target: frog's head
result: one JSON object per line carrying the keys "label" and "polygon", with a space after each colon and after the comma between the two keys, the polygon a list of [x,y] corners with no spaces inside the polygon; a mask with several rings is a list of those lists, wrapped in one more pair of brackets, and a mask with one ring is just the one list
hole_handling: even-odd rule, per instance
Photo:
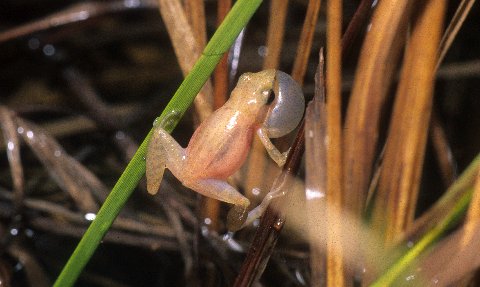
{"label": "frog's head", "polygon": [[258,110],[264,108],[269,99],[273,99],[272,91],[274,86],[276,71],[271,69],[255,73],[245,73],[240,76],[236,88],[232,94],[232,98],[236,103],[237,106],[243,107],[256,114]]}
{"label": "frog's head", "polygon": [[263,124],[267,131],[270,138],[277,138],[283,136],[291,132],[298,124],[303,116],[305,105],[304,95],[298,83],[291,78],[288,74],[277,70],[270,69],[255,73],[246,73],[241,76],[235,90],[232,94],[232,99],[236,104],[237,107],[243,107],[245,111],[250,113],[255,116],[257,122]]}
{"label": "frog's head", "polygon": [[300,122],[303,116],[305,108],[305,99],[301,88],[297,82],[289,75],[281,71],[275,71],[275,76],[272,89],[274,96],[267,100],[268,111],[265,117],[263,124],[267,131],[269,137],[274,138],[282,137],[295,129]]}

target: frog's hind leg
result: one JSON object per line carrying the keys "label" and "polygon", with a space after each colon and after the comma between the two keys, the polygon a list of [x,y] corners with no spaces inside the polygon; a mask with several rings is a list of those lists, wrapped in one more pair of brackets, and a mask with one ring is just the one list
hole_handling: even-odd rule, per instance
{"label": "frog's hind leg", "polygon": [[155,194],[157,193],[161,183],[165,169],[166,168],[178,170],[183,161],[185,154],[185,150],[172,138],[170,134],[160,127],[156,127],[154,131],[149,143],[146,160],[146,167],[147,189],[150,194]]}
{"label": "frog's hind leg", "polygon": [[224,180],[214,179],[202,179],[195,182],[186,184],[184,184],[188,187],[203,195],[228,203],[235,205],[230,211],[227,218],[227,223],[229,230],[234,231],[242,228],[247,217],[247,209],[250,204],[249,199],[244,196],[238,191]]}

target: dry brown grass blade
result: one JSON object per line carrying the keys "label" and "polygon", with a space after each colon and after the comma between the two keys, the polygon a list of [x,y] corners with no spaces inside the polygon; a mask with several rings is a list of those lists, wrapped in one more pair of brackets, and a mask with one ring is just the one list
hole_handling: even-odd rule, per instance
{"label": "dry brown grass blade", "polygon": [[458,63],[451,63],[444,65],[439,69],[437,74],[438,78],[445,79],[456,79],[468,77],[474,77],[480,75],[480,60],[474,59],[474,60]]}
{"label": "dry brown grass blade", "polygon": [[427,211],[414,221],[413,225],[407,231],[404,235],[402,240],[415,242],[422,235],[433,228],[444,218],[446,210],[451,210],[454,206],[474,184],[480,167],[480,156],[477,156],[467,168],[462,173],[454,183],[448,189],[444,194],[448,196],[443,197],[439,200]]}
{"label": "dry brown grass blade", "polygon": [[[229,84],[228,63],[228,54],[225,54],[217,66],[214,72],[214,108],[216,109],[222,106],[226,102]],[[227,14],[230,9],[232,5],[232,0],[218,0],[217,17],[217,25],[218,27]]]}
{"label": "dry brown grass blade", "polygon": [[457,9],[444,34],[441,40],[438,51],[438,60],[436,64],[436,71],[443,61],[444,58],[464,22],[470,11],[472,7],[476,0],[462,0]]}
{"label": "dry brown grass blade", "polygon": [[[162,238],[150,235],[140,235],[114,230],[110,230],[103,239],[103,242],[109,242],[154,250],[178,250],[178,245],[176,241]],[[71,236],[79,238],[84,234],[87,228],[87,225],[79,227],[68,223],[60,222],[51,218],[37,217],[29,221],[32,227],[40,230],[47,231],[51,233],[66,236]]]}
{"label": "dry brown grass blade", "polygon": [[400,81],[395,100],[392,118],[390,125],[381,175],[378,187],[373,219],[373,224],[380,228],[385,228],[385,239],[388,244],[402,233],[412,224],[418,195],[432,105],[433,91],[435,75],[436,52],[440,40],[446,3],[442,0],[430,0],[425,4],[414,24],[405,54]]}
{"label": "dry brown grass blade", "polygon": [[342,39],[342,55],[343,59],[346,59],[352,51],[353,43],[354,45],[355,40],[359,37],[361,29],[364,28],[367,22],[368,18],[371,13],[372,7],[374,0],[362,0],[358,6],[356,11],[347,28]]}
{"label": "dry brown grass blade", "polygon": [[[270,8],[270,16],[268,26],[266,47],[268,51],[263,64],[263,69],[277,69],[279,64],[280,57],[283,41],[286,17],[288,5],[288,0],[272,0]],[[254,137],[247,165],[247,173],[245,177],[245,187],[246,195],[251,201],[253,203],[259,199],[251,193],[253,188],[259,188],[266,191],[272,181],[272,180],[264,175],[267,174],[268,160],[265,149],[258,137]]]}
{"label": "dry brown grass blade", "polygon": [[46,287],[51,286],[51,282],[49,282],[47,275],[38,261],[32,254],[31,250],[20,245],[20,244],[16,243],[9,246],[8,251],[11,255],[19,261],[19,263],[23,265],[29,285],[30,286]]}
{"label": "dry brown grass blade", "polygon": [[[98,209],[98,205],[92,196],[92,192],[98,192],[101,194],[107,194],[107,189],[98,181],[92,189],[90,180],[96,177],[74,159],[67,154],[55,140],[35,125],[17,117],[16,120],[17,130],[24,140],[30,147],[47,170],[52,178],[57,182],[61,189],[67,192],[75,202],[79,209],[85,212],[96,212]],[[100,185],[103,191],[96,190]]]}
{"label": "dry brown grass blade", "polygon": [[302,86],[304,79],[311,50],[315,28],[318,19],[318,15],[320,10],[321,4],[321,0],[309,0],[306,14],[296,53],[296,57],[294,63],[292,71],[292,78],[297,81]]}
{"label": "dry brown grass blade", "polygon": [[[224,105],[227,100],[227,96],[229,84],[228,63],[228,53],[225,53],[214,71],[214,108],[215,110]],[[205,198],[203,207],[204,209],[203,213],[206,218],[210,218],[210,223],[208,226],[213,230],[218,230],[219,226],[219,220],[220,202],[217,200],[209,198]],[[231,0],[218,0],[217,17],[217,26],[219,26],[229,11],[232,5]]]}
{"label": "dry brown grass blade", "polygon": [[347,111],[344,133],[344,183],[346,207],[357,214],[361,214],[364,207],[372,170],[379,132],[379,123],[380,113],[385,102],[386,94],[392,80],[392,74],[395,70],[407,23],[413,1],[393,0],[381,0],[373,16],[371,27],[364,42],[355,76],[355,80]]}
{"label": "dry brown grass blade", "polygon": [[342,1],[329,0],[327,3],[327,42],[326,77],[326,101],[327,123],[327,139],[326,148],[327,170],[326,217],[328,222],[326,231],[327,241],[327,286],[336,286],[338,287],[351,285],[345,282],[344,255],[342,240],[342,226],[338,219],[337,214],[341,213],[343,209],[343,187],[342,142],[341,89],[341,56],[342,18]]}
{"label": "dry brown grass blade", "polygon": [[268,25],[266,46],[267,50],[267,55],[264,60],[263,69],[276,69],[279,65],[280,59],[281,49],[283,42],[285,28],[285,24],[288,7],[288,0],[271,0],[270,13],[269,12],[270,17]]}
{"label": "dry brown grass blade", "polygon": [[[85,218],[85,215],[78,212],[71,211],[60,204],[53,202],[44,200],[29,198],[25,198],[25,206],[30,209],[41,213],[47,217],[55,218],[55,219],[75,225],[87,225],[90,221]],[[113,225],[113,230],[118,230],[147,235],[152,235],[169,239],[173,239],[175,235],[174,231],[165,221],[152,223],[119,216]],[[0,190],[0,198],[6,200],[12,200],[12,196],[5,191]]]}
{"label": "dry brown grass blade", "polygon": [[41,19],[4,31],[0,33],[0,43],[41,31],[65,25],[88,20],[105,14],[129,9],[148,8],[155,8],[157,5],[155,0],[142,0],[137,2],[137,5],[129,5],[128,1],[119,1],[97,2],[77,3],[59,12],[47,16]]}
{"label": "dry brown grass blade", "polygon": [[284,212],[288,196],[284,196],[289,190],[293,189],[293,179],[297,173],[299,168],[304,151],[305,134],[304,133],[304,121],[302,120],[296,137],[281,173],[276,179],[271,190],[282,188],[284,195],[273,199],[265,212],[262,216],[251,245],[239,273],[233,286],[237,287],[251,286],[261,277],[275,246],[278,238],[285,222],[285,216]]}
{"label": "dry brown grass blade", "polygon": [[441,124],[439,119],[434,110],[432,112],[432,117],[430,125],[430,136],[432,143],[433,148],[437,159],[439,168],[444,184],[446,188],[453,184],[456,177],[455,161],[453,157],[453,153],[447,139],[444,128]]}
{"label": "dry brown grass blade", "polygon": [[23,167],[21,162],[20,151],[20,144],[17,132],[17,127],[14,120],[14,115],[8,108],[4,106],[0,106],[0,127],[2,131],[5,142],[7,156],[10,168],[13,185],[14,197],[14,204],[18,212],[23,204],[23,200],[25,195],[24,190],[24,178]]}
{"label": "dry brown grass blade", "polygon": [[443,286],[459,280],[463,278],[462,282],[456,286],[468,286],[468,282],[472,279],[472,272],[480,266],[480,260],[477,255],[480,247],[479,241],[480,237],[480,171],[477,171],[473,194],[466,217],[465,221],[462,228],[454,234],[443,241],[429,253],[423,261],[423,269],[425,273],[425,277],[430,278],[430,281],[439,281]]}
{"label": "dry brown grass blade", "polygon": [[[93,131],[98,129],[97,124],[91,118],[84,116],[73,116],[64,118],[63,118],[40,125],[42,129],[48,133],[56,138]],[[139,112],[139,106],[132,105],[130,104],[129,106],[123,105],[112,106],[110,111],[115,117],[122,118],[131,118],[135,114]],[[0,153],[7,148],[7,145],[2,141],[0,144]]]}
{"label": "dry brown grass blade", "polygon": [[306,209],[308,221],[308,237],[310,245],[310,252],[311,286],[325,286],[325,235],[324,224],[320,223],[325,219],[325,204],[326,184],[327,177],[325,136],[326,138],[326,123],[325,90],[323,74],[324,65],[323,50],[320,53],[320,60],[315,81],[315,95],[312,101],[308,105],[305,118],[305,163],[306,167],[305,184]]}
{"label": "dry brown grass blade", "polygon": [[185,277],[189,282],[192,278],[193,264],[194,262],[191,245],[189,243],[187,239],[187,233],[185,230],[178,212],[171,206],[168,205],[165,201],[161,201],[162,206],[169,220],[171,226],[175,233],[179,248],[181,254],[184,262],[184,271]]}
{"label": "dry brown grass blade", "polygon": [[193,32],[199,46],[202,50],[206,45],[207,39],[206,26],[205,9],[203,0],[186,0],[185,3],[185,13],[188,18]]}
{"label": "dry brown grass blade", "polygon": [[463,244],[465,245],[472,240],[475,231],[478,232],[478,228],[480,225],[480,170],[477,176],[473,194],[466,217],[464,224],[464,236],[462,239]]}
{"label": "dry brown grass blade", "polygon": [[[430,285],[424,284],[418,286],[478,286],[476,285],[466,285],[454,284],[464,278],[469,279],[473,271],[480,267],[480,258],[477,253],[480,247],[480,225],[476,222],[470,222],[463,227],[444,239],[432,249],[420,261],[417,270],[421,270],[420,274],[415,275],[422,277],[424,281]],[[469,241],[463,241],[466,237],[468,232]]]}
{"label": "dry brown grass blade", "polygon": [[[183,8],[179,0],[158,0],[160,13],[164,22],[171,40],[178,61],[184,76],[191,70],[196,61],[200,56],[201,50],[198,44]],[[194,103],[195,109],[199,117],[200,122],[207,118],[213,111],[212,105],[213,103],[212,94],[213,94],[210,81],[207,81],[197,97],[195,97]]]}
{"label": "dry brown grass blade", "polygon": [[[449,186],[455,178],[455,167],[452,153],[443,129],[438,118],[434,114],[431,123],[431,131],[430,133],[433,145],[439,165],[440,170],[446,186]],[[436,65],[436,70],[438,71],[440,66],[443,61],[445,56],[452,44],[472,7],[476,0],[462,0],[459,5],[453,17],[443,35],[438,50],[438,57]],[[466,73],[471,74],[473,69],[467,66]],[[441,75],[443,71],[439,71],[438,75]]]}

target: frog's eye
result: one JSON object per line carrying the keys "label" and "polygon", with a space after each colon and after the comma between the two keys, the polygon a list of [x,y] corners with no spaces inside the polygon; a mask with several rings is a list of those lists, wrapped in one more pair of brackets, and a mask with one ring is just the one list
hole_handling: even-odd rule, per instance
{"label": "frog's eye", "polygon": [[267,129],[268,137],[275,138],[281,137],[291,132],[299,123],[303,116],[305,105],[305,99],[301,88],[296,81],[295,81],[287,74],[280,71],[276,71],[276,75],[273,90],[274,99],[271,103],[263,126]]}
{"label": "frog's eye", "polygon": [[275,94],[270,90],[269,89],[267,96],[268,94],[266,105],[268,105],[272,104],[275,99]]}

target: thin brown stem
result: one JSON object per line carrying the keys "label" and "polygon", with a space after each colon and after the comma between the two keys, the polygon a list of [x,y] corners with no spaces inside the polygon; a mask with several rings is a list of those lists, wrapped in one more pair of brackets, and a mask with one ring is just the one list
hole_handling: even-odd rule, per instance
{"label": "thin brown stem", "polygon": [[[272,253],[281,230],[285,221],[285,216],[281,213],[287,197],[285,196],[273,200],[262,217],[259,226],[256,231],[253,241],[234,284],[233,287],[242,287],[251,286],[261,276]],[[298,171],[304,151],[304,121],[302,121],[297,135],[290,151],[286,162],[283,168],[282,173],[275,182],[284,182],[283,178],[294,177]],[[276,186],[271,187],[276,189]]]}
{"label": "thin brown stem", "polygon": [[341,51],[342,19],[342,5],[341,1],[329,0],[327,6],[327,48],[326,71],[326,101],[327,123],[327,135],[328,139],[326,147],[327,171],[327,185],[326,194],[327,202],[326,206],[327,230],[327,286],[337,286],[339,287],[349,285],[345,282],[344,255],[342,240],[342,227],[338,215],[343,211],[343,198],[344,196],[342,184],[343,177],[342,148],[341,84]]}

